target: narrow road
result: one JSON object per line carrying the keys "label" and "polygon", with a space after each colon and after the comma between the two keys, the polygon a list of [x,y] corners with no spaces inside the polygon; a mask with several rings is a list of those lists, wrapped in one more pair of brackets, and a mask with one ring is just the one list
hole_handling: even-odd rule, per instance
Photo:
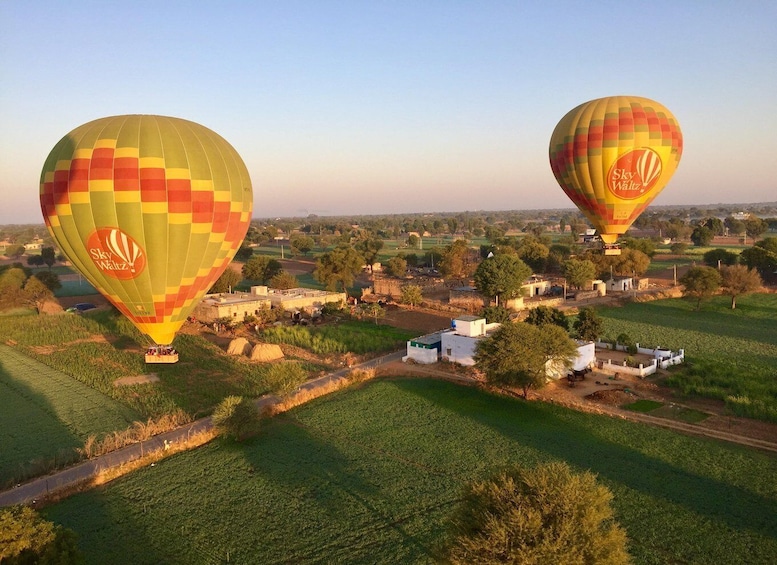
{"label": "narrow road", "polygon": [[[211,430],[213,426],[209,416],[195,421],[174,430],[157,435],[150,439],[89,460],[46,476],[35,479],[0,493],[0,507],[30,503],[43,498],[55,491],[73,486],[96,477],[101,473],[111,468],[118,467],[141,458],[146,454],[164,449],[167,444],[186,441],[190,436]],[[405,349],[364,362],[354,367],[348,367],[307,382],[298,389],[307,392],[324,387],[339,380],[344,380],[350,371],[357,369],[372,369],[382,364],[400,360],[405,354]],[[268,395],[257,400],[256,404],[259,409],[279,403],[278,397]]]}

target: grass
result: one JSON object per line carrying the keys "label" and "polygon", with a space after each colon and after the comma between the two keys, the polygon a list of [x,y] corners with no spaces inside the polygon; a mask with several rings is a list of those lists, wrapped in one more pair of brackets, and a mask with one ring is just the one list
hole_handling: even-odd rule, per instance
{"label": "grass", "polygon": [[665,405],[664,403],[656,401],[645,399],[641,399],[637,401],[623,406],[625,409],[636,412],[643,413],[647,413],[657,409]]}
{"label": "grass", "polygon": [[704,303],[700,311],[694,311],[694,303],[681,299],[672,299],[643,303],[634,303],[615,308],[602,308],[598,311],[604,322],[606,336],[612,337],[625,333],[644,346],[659,346],[674,349],[685,349],[687,364],[674,368],[666,383],[677,388],[685,394],[702,396],[723,400],[734,414],[777,422],[777,294],[753,294],[739,297],[736,310],[730,310],[730,297],[718,296]]}
{"label": "grass", "polygon": [[0,486],[4,486],[76,459],[75,449],[81,446],[90,435],[126,428],[139,416],[134,411],[60,372],[36,361],[5,345],[0,345],[0,398],[3,402],[0,415]]}
{"label": "grass", "polygon": [[617,518],[627,531],[632,555],[636,564],[691,563],[777,563],[777,507],[777,458],[753,451],[602,416],[575,412],[559,406],[523,402],[436,380],[377,381],[319,399],[268,421],[259,437],[243,445],[217,441],[194,451],[183,453],[45,509],[45,517],[75,530],[88,563],[419,563],[432,563],[464,483],[511,462],[526,465],[562,459],[578,469],[591,469],[613,492]]}
{"label": "grass", "polygon": [[[76,381],[125,405],[145,419],[181,410],[195,417],[209,413],[216,404],[229,395],[257,397],[269,391],[265,382],[266,366],[251,363],[240,358],[227,356],[217,347],[201,337],[183,334],[177,336],[173,344],[180,353],[181,361],[173,365],[156,365],[151,369],[144,363],[142,337],[126,319],[109,310],[83,315],[0,317],[0,334],[16,343],[16,348],[36,360],[69,376]],[[145,374],[152,370],[159,379],[158,383],[116,387],[112,384],[118,378]]]}

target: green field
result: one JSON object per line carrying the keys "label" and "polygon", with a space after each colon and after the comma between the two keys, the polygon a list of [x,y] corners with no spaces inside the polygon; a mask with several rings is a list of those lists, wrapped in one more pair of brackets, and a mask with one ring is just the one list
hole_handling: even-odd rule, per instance
{"label": "green field", "polygon": [[602,416],[574,412],[561,407],[496,396],[445,382],[409,379],[377,382],[324,397],[268,422],[259,437],[244,445],[217,442],[173,457],[87,493],[78,495],[45,510],[46,517],[75,530],[89,563],[431,563],[464,483],[510,462],[532,465],[542,461],[565,460],[578,469],[591,469],[613,492],[617,519],[627,529],[635,564],[693,563],[762,564],[777,562],[777,457]]}
{"label": "green field", "polygon": [[409,339],[417,336],[418,332],[397,329],[390,326],[358,321],[347,321],[336,324],[314,327],[289,326],[268,328],[262,332],[262,339],[271,343],[284,343],[302,347],[316,354],[322,355],[351,352],[357,354],[375,353],[396,350],[402,348]]}
{"label": "green field", "polygon": [[660,346],[674,350],[684,348],[687,364],[672,369],[672,375],[666,382],[686,393],[720,399],[736,414],[768,420],[777,421],[777,294],[751,294],[737,299],[737,309],[730,310],[730,297],[718,296],[703,304],[701,311],[695,311],[695,303],[687,300],[673,299],[642,303],[631,303],[621,307],[608,307],[597,310],[604,320],[605,336],[612,339],[625,332],[635,341],[646,347]]}
{"label": "green field", "polygon": [[128,427],[138,416],[134,411],[60,372],[34,360],[5,345],[0,346],[0,487],[8,486],[9,482],[40,473],[43,469],[72,461],[75,457],[74,449],[83,445],[85,439],[90,435]]}

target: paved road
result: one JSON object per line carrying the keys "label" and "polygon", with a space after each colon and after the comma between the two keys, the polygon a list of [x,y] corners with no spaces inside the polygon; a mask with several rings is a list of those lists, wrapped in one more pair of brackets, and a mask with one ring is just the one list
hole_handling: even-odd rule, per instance
{"label": "paved road", "polygon": [[[35,479],[0,493],[0,507],[33,502],[46,496],[53,491],[72,486],[96,477],[103,471],[137,460],[150,452],[164,449],[166,443],[175,443],[184,441],[191,435],[212,430],[212,423],[210,417],[199,420],[144,441],[89,460],[74,466],[41,478]],[[300,387],[300,391],[311,391],[339,380],[344,380],[349,372],[355,368],[367,369],[401,359],[405,352],[402,350],[371,360],[352,368],[347,367],[332,373],[307,382]],[[280,402],[277,397],[269,395],[256,400],[257,407],[261,408]]]}

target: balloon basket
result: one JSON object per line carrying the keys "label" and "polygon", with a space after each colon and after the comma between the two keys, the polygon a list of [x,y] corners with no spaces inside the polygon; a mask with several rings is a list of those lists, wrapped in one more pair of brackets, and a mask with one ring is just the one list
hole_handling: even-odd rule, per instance
{"label": "balloon basket", "polygon": [[173,348],[169,346],[154,346],[149,347],[145,355],[145,362],[148,364],[170,364],[177,363],[179,359],[178,352]]}
{"label": "balloon basket", "polygon": [[608,244],[604,243],[602,248],[604,256],[616,256],[621,255],[621,248],[619,244]]}

